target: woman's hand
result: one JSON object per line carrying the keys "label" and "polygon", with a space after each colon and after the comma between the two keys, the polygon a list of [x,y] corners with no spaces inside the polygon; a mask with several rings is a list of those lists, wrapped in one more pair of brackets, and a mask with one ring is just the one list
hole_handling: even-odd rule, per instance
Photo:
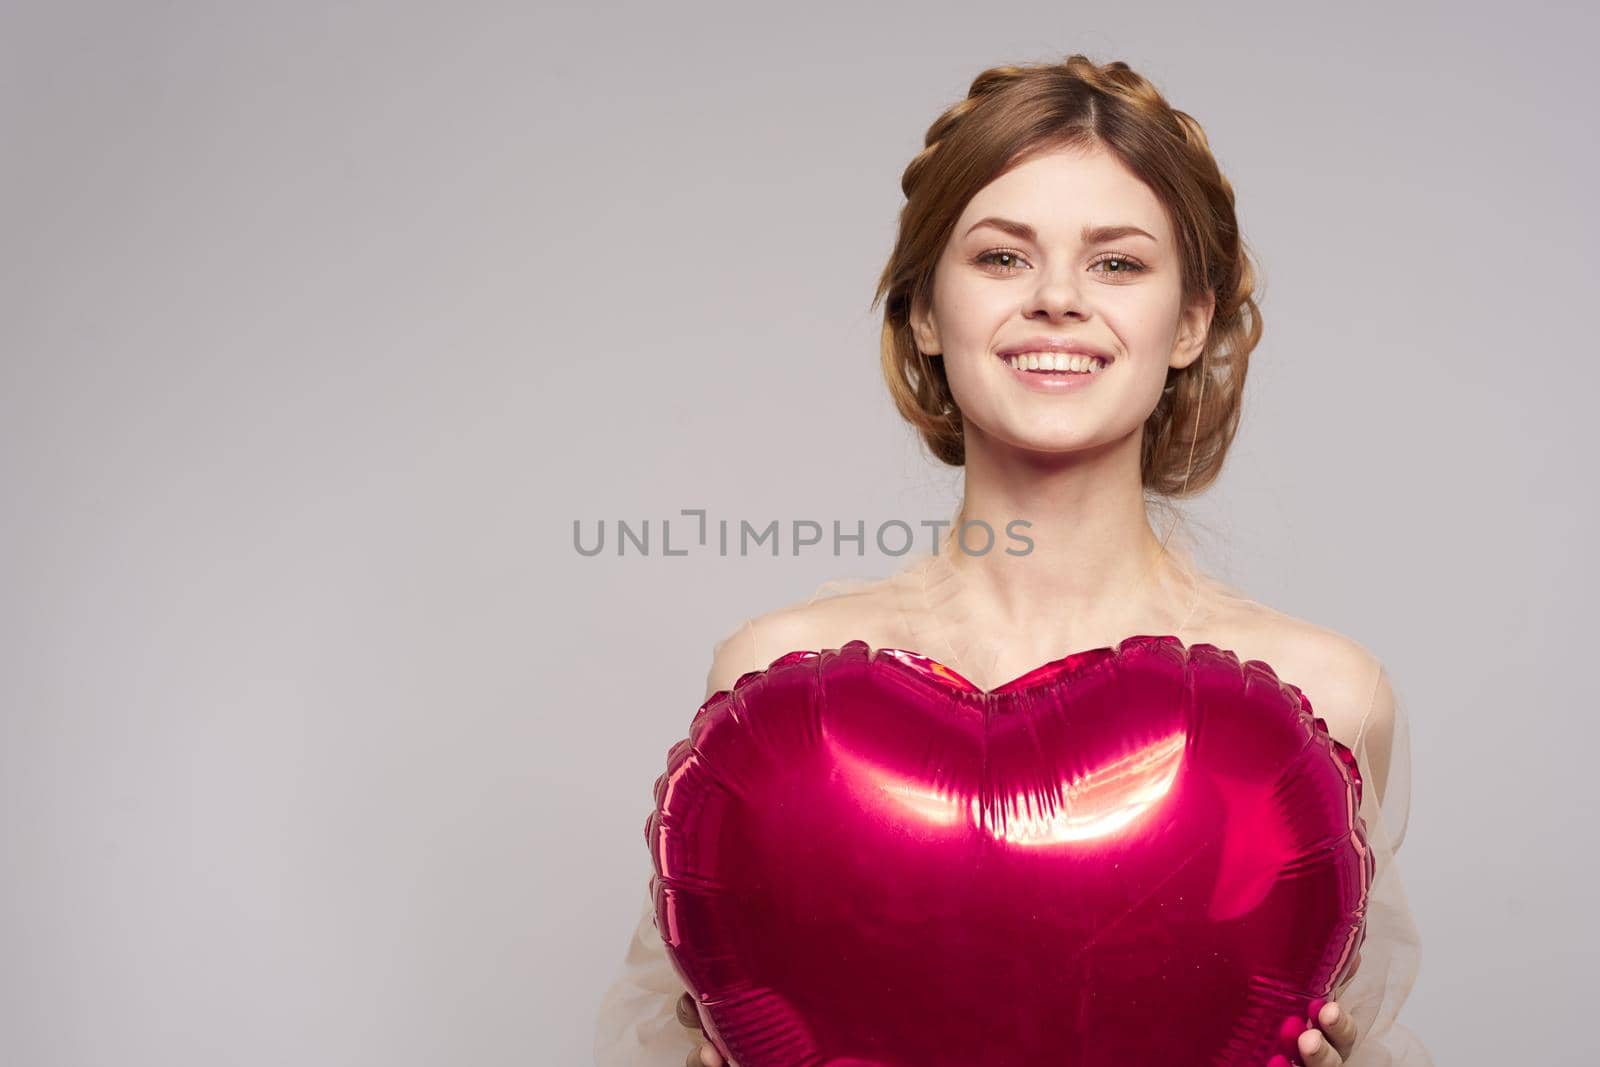
{"label": "woman's hand", "polygon": [[1297,1041],[1299,1053],[1306,1067],[1342,1067],[1352,1050],[1357,1037],[1356,1022],[1338,1005],[1337,998],[1343,995],[1361,962],[1359,947],[1354,954],[1350,975],[1333,990],[1331,999],[1322,1005],[1317,1015],[1317,1025],[1302,1032]]}
{"label": "woman's hand", "polygon": [[1301,1033],[1298,1039],[1298,1048],[1305,1067],[1342,1067],[1353,1048],[1357,1035],[1356,1022],[1333,1000],[1329,1000],[1317,1015],[1318,1025]]}
{"label": "woman's hand", "polygon": [[686,1067],[724,1067],[724,1061],[713,1044],[703,1040],[705,1036],[701,1025],[696,1006],[690,993],[685,991],[679,999],[676,1006],[676,1016],[680,1023],[700,1035],[702,1042],[686,1059]]}
{"label": "woman's hand", "polygon": [[[1305,1067],[1341,1067],[1353,1048],[1357,1035],[1357,1028],[1353,1019],[1341,1009],[1337,1001],[1329,1000],[1318,1015],[1318,1026],[1307,1030],[1299,1036],[1298,1045]],[[712,1044],[703,1041],[687,1058],[685,1067],[724,1067],[724,1061]],[[696,1007],[690,994],[686,991],[677,1001],[676,1014],[681,1024],[704,1036]]]}

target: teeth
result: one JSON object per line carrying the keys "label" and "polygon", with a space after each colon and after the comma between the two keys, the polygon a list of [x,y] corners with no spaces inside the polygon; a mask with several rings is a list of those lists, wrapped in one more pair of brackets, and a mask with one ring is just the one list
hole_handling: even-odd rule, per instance
{"label": "teeth", "polygon": [[1044,352],[1033,352],[1006,357],[1011,366],[1019,370],[1067,371],[1081,373],[1087,372],[1091,373],[1102,369],[1103,363],[1096,357],[1073,354]]}

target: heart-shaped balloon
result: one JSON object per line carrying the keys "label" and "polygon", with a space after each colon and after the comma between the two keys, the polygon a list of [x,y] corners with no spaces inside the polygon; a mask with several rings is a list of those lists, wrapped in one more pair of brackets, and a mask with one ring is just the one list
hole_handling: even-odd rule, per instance
{"label": "heart-shaped balloon", "polygon": [[653,855],[655,921],[673,965],[698,1000],[707,1035],[737,1067],[942,1067],[948,1065],[1115,1067],[1200,1064],[1252,1067],[1299,1062],[1296,1041],[1313,1006],[1353,972],[1374,866],[1360,813],[1361,780],[1353,754],[1333,739],[1302,693],[1263,662],[1175,636],[1138,636],[1051,662],[989,692],[920,654],[853,641],[836,650],[790,652],[706,700],[668,757],[645,833]]}

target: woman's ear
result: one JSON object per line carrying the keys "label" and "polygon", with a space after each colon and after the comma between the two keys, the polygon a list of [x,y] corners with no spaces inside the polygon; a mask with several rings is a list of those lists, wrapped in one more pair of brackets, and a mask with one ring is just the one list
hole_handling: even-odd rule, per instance
{"label": "woman's ear", "polygon": [[942,354],[942,348],[930,309],[919,292],[914,292],[912,296],[911,310],[909,314],[909,322],[917,349],[925,355],[933,356]]}
{"label": "woman's ear", "polygon": [[1200,356],[1207,338],[1215,307],[1215,292],[1208,290],[1204,296],[1190,303],[1183,312],[1169,365],[1174,368],[1185,368]]}

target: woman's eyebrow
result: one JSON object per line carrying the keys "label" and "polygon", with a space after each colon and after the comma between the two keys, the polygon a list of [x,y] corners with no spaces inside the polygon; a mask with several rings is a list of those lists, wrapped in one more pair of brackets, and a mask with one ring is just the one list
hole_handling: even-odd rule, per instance
{"label": "woman's eyebrow", "polygon": [[[1112,224],[1097,226],[1086,224],[1081,231],[1081,240],[1087,244],[1097,244],[1130,236],[1141,236],[1158,243],[1155,237],[1143,229],[1130,224]],[[1037,234],[1033,227],[1025,223],[996,216],[988,216],[973,224],[965,233],[969,234],[980,227],[987,225],[1001,230],[1021,239],[1037,243]]]}

